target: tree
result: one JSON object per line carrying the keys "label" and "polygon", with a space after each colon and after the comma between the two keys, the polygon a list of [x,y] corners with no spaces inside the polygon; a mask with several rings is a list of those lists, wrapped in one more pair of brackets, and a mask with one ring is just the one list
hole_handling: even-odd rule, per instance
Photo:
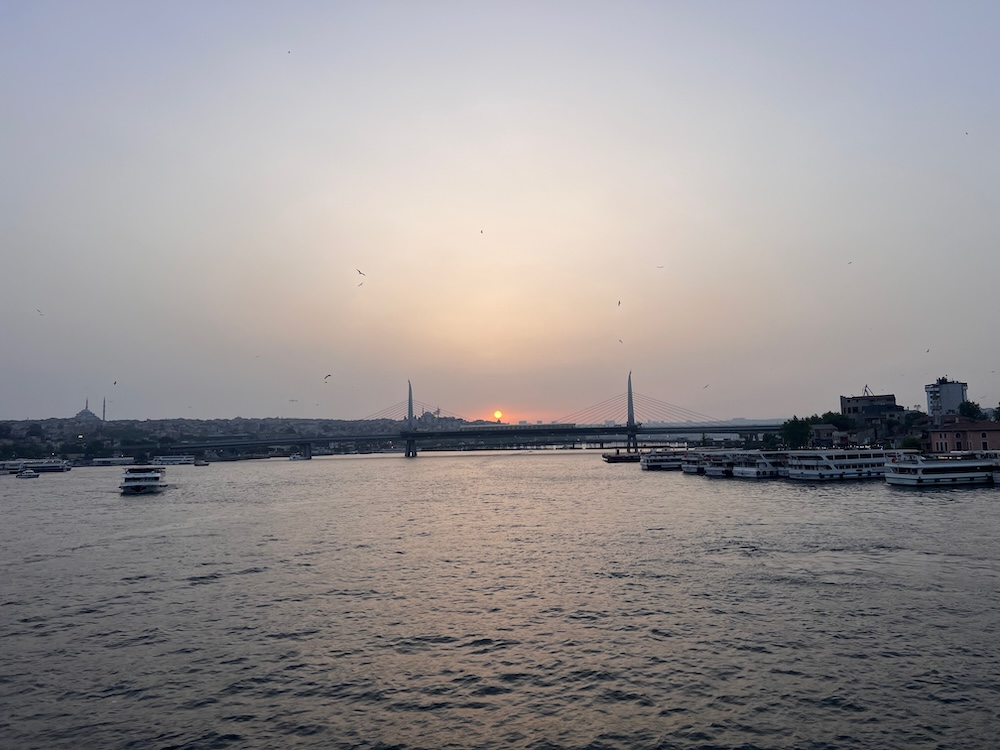
{"label": "tree", "polygon": [[[781,428],[781,435],[786,446],[791,449],[798,449],[803,447],[808,443],[812,418],[798,419],[796,415],[790,420],[786,421]],[[814,418],[818,421],[818,417]]]}
{"label": "tree", "polygon": [[959,414],[963,417],[975,420],[981,420],[985,418],[985,414],[978,403],[970,401],[963,401],[959,406]]}
{"label": "tree", "polygon": [[998,406],[993,409],[992,420],[1000,422],[1000,403]]}

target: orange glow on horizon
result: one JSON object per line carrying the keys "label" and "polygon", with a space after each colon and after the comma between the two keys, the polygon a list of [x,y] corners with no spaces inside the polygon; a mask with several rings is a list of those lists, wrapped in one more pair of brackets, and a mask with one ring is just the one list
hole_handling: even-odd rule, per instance
{"label": "orange glow on horizon", "polygon": [[500,421],[503,415],[501,411],[500,410],[496,410],[493,415],[494,418],[498,421]]}

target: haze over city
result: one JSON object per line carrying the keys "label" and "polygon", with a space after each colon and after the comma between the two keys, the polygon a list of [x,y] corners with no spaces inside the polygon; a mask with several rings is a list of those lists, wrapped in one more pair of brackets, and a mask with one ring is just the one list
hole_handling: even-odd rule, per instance
{"label": "haze over city", "polygon": [[713,417],[783,417],[838,409],[838,395],[894,392],[902,405],[924,404],[923,386],[943,374],[969,383],[969,398],[991,408],[1000,400],[998,331],[1000,270],[997,4],[989,3],[459,3],[0,3],[0,174],[0,350],[0,420],[67,416],[106,397],[108,419],[263,417],[365,418],[405,399],[408,379],[418,399],[469,419],[554,420],[622,393],[630,370],[637,392]]}

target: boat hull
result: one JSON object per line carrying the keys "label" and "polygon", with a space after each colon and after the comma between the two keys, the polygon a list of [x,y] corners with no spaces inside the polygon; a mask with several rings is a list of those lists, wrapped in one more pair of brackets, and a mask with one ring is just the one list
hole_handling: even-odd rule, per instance
{"label": "boat hull", "polygon": [[121,495],[138,495],[155,494],[160,492],[167,486],[162,484],[153,484],[149,485],[137,485],[121,486]]}

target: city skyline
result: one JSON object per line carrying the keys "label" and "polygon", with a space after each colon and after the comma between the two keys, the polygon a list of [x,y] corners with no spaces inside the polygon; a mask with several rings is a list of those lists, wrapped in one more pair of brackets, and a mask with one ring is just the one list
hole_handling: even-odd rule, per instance
{"label": "city skyline", "polygon": [[835,411],[840,396],[892,392],[901,406],[926,408],[923,387],[944,375],[969,383],[968,398],[989,409],[1000,401],[995,331],[1000,160],[993,5],[902,4],[814,6],[787,2],[732,4],[390,4],[151,6],[39,3],[0,6],[0,58],[9,74],[0,83],[8,115],[0,121],[0,231],[5,267],[0,280],[1,420],[69,416],[106,396],[109,419],[272,417],[362,419],[404,399],[408,379],[421,400],[475,421],[502,410],[505,422],[556,420],[624,391],[629,370],[638,392],[714,418],[772,418]]}

